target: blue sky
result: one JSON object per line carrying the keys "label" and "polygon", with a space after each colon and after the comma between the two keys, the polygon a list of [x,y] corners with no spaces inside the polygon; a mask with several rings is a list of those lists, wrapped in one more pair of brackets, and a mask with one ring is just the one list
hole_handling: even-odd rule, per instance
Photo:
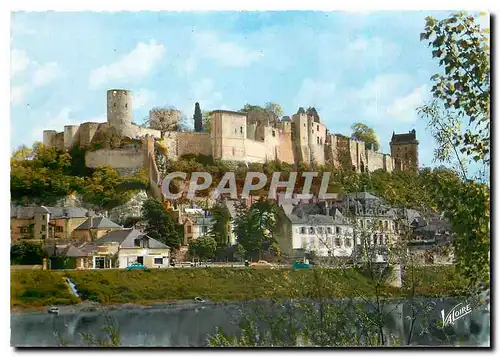
{"label": "blue sky", "polygon": [[382,152],[389,152],[389,143],[392,132],[407,132],[415,127],[420,144],[420,160],[423,165],[431,166],[434,146],[433,140],[425,128],[425,122],[416,115],[415,108],[429,98],[430,77],[439,70],[427,46],[418,39],[427,15],[444,18],[448,12],[290,12],[180,12],[55,13],[15,13],[12,18],[11,73],[11,149],[23,144],[30,145],[36,140],[42,140],[42,130],[49,129],[62,131],[65,124],[106,120],[106,89],[123,88],[134,91],[134,121],[141,124],[152,107],[172,105],[181,110],[188,118],[192,117],[195,101],[199,102],[203,110],[225,109],[238,110],[246,103],[261,104],[271,101],[281,104],[286,115],[292,115],[300,107],[315,106],[322,120],[332,132],[350,135],[350,125],[358,121],[373,126],[379,138]]}

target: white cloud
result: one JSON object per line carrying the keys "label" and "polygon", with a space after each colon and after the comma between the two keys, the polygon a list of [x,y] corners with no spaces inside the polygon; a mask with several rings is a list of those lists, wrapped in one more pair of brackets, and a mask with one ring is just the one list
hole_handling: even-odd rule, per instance
{"label": "white cloud", "polygon": [[404,74],[382,74],[377,76],[372,80],[365,83],[361,89],[357,90],[356,95],[358,99],[373,101],[386,101],[392,98],[395,94],[399,94],[401,90],[407,87],[412,80],[411,76]]}
{"label": "white cloud", "polygon": [[17,105],[22,104],[30,92],[37,88],[45,86],[59,77],[61,73],[60,66],[55,62],[40,64],[30,59],[24,50],[14,49],[11,52],[11,79],[23,72],[27,72],[27,78],[21,83],[11,85],[11,105]]}
{"label": "white cloud", "polygon": [[138,91],[134,92],[132,106],[134,110],[141,108],[145,106],[148,106],[153,104],[156,98],[156,93],[146,89],[141,89]]}
{"label": "white cloud", "polygon": [[96,88],[105,83],[115,81],[135,80],[150,74],[155,66],[162,60],[166,52],[164,45],[158,43],[154,40],[150,40],[149,43],[138,43],[136,47],[130,52],[117,61],[111,64],[103,66],[92,71],[90,75],[89,83],[92,88]]}
{"label": "white cloud", "polygon": [[11,86],[11,103],[12,105],[16,105],[20,104],[24,101],[27,90],[26,86],[22,85],[17,85],[19,86]]}
{"label": "white cloud", "polygon": [[335,82],[317,81],[306,77],[303,81],[294,101],[298,106],[306,107],[313,106],[318,110],[325,107],[326,105],[330,104],[335,96],[337,88]]}
{"label": "white cloud", "polygon": [[[194,34],[194,45],[196,49],[193,53],[201,57],[214,60],[225,66],[232,67],[246,67],[264,57],[261,51],[252,50],[246,47],[233,42],[221,40],[215,33],[207,32]],[[192,69],[195,64],[187,62]]]}
{"label": "white cloud", "polygon": [[30,60],[26,54],[25,50],[12,49],[11,54],[11,78],[27,69],[31,61]]}
{"label": "white cloud", "polygon": [[33,86],[38,87],[44,86],[48,84],[54,80],[58,77],[60,73],[60,69],[58,64],[54,62],[51,62],[43,65],[39,65],[33,76],[32,83]]}
{"label": "white cloud", "polygon": [[416,121],[417,117],[416,108],[422,105],[428,95],[429,90],[427,85],[421,85],[415,89],[407,95],[396,98],[390,106],[386,109],[386,113],[393,118],[399,122],[412,123]]}

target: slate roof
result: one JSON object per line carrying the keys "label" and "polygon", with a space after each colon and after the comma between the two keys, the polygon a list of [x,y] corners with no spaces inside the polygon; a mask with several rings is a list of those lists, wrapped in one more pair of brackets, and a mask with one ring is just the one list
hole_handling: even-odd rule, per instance
{"label": "slate roof", "polygon": [[123,228],[123,227],[113,222],[107,218],[105,217],[100,216],[96,217],[90,217],[84,222],[78,226],[75,230],[101,229],[118,228]]}
{"label": "slate roof", "polygon": [[43,213],[50,214],[52,219],[82,218],[87,216],[88,210],[84,208],[80,207],[59,207],[37,206],[33,206],[27,207],[21,206],[11,205],[11,218],[26,219],[33,219],[36,212],[37,213]]}
{"label": "slate roof", "polygon": [[416,134],[415,130],[413,130],[408,133],[401,134],[397,134],[393,133],[393,135],[391,139],[391,143],[402,143],[400,144],[406,143],[410,143],[416,141]]}
{"label": "slate roof", "polygon": [[292,224],[296,224],[319,225],[327,225],[342,224],[346,223],[339,219],[332,216],[328,216],[321,214],[317,214],[305,215],[301,217],[294,214],[289,214],[291,215],[287,215]]}
{"label": "slate roof", "polygon": [[380,198],[369,193],[365,191],[361,192],[355,192],[347,195],[348,198],[356,200],[374,200],[381,201],[381,199]]}
{"label": "slate roof", "polygon": [[149,248],[169,248],[168,246],[160,242],[133,228],[114,231],[108,233],[101,238],[94,241],[95,244],[112,243],[118,243],[120,246],[120,248],[137,248],[134,243],[135,239],[143,239],[145,238],[149,240]]}

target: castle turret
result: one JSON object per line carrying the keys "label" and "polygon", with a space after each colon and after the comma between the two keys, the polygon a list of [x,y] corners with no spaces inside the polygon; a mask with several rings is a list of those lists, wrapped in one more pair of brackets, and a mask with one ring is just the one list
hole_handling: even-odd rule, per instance
{"label": "castle turret", "polygon": [[69,149],[78,142],[78,138],[77,133],[78,133],[79,125],[65,125],[64,128],[64,147],[65,149]]}
{"label": "castle turret", "polygon": [[131,126],[132,122],[132,92],[127,90],[117,89],[112,89],[107,91],[107,120],[108,124],[116,130],[118,134],[123,135],[126,131],[127,127]]}
{"label": "castle turret", "polygon": [[43,133],[43,145],[48,146],[55,146],[55,138],[57,134],[57,131],[53,130],[44,130]]}

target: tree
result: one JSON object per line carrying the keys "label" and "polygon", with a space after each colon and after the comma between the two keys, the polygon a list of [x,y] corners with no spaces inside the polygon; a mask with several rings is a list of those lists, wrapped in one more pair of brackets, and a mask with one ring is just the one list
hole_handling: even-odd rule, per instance
{"label": "tree", "polygon": [[203,117],[202,112],[200,108],[200,106],[198,102],[195,103],[195,108],[193,117],[194,123],[194,128],[195,132],[201,132],[203,128]]}
{"label": "tree", "polygon": [[276,103],[268,102],[267,102],[264,107],[257,105],[245,104],[245,106],[239,111],[244,113],[248,113],[252,111],[263,111],[271,115],[275,118],[279,118],[283,115],[283,111],[280,105]]}
{"label": "tree", "polygon": [[235,257],[236,259],[241,261],[245,259],[246,255],[246,251],[244,247],[240,244],[237,244],[236,246]]}
{"label": "tree", "polygon": [[72,159],[69,154],[61,150],[51,147],[44,146],[40,143],[35,143],[30,157],[23,159],[14,152],[15,156],[11,158],[11,181],[10,185],[12,201],[26,203],[34,202],[40,204],[53,204],[59,199],[66,196],[72,192],[82,190],[84,180],[79,177],[71,176],[71,163]]}
{"label": "tree", "polygon": [[209,111],[203,111],[202,114],[202,122],[203,132],[211,132],[211,115]]}
{"label": "tree", "polygon": [[152,238],[157,240],[175,249],[180,247],[183,238],[181,232],[182,228],[179,224],[175,223],[166,211],[161,203],[154,199],[148,199],[143,203],[142,212],[146,225],[145,233]]}
{"label": "tree", "polygon": [[[435,83],[431,90],[435,99],[419,109],[420,114],[426,118],[438,145],[434,158],[439,162],[456,162],[455,169],[461,179],[453,178],[440,172],[427,174],[426,190],[430,192],[436,207],[444,212],[457,236],[454,242],[457,266],[462,275],[467,278],[470,286],[481,289],[483,284],[489,285],[490,239],[490,194],[488,185],[476,182],[468,177],[466,160],[471,158],[489,167],[490,159],[490,55],[488,30],[482,30],[473,16],[460,12],[438,22],[434,17],[426,17],[425,31],[419,37],[433,48],[432,55],[444,69],[444,73],[437,73],[430,78]],[[461,126],[465,120],[467,124],[463,132]]]}
{"label": "tree", "polygon": [[189,131],[189,127],[187,124],[187,117],[183,114],[173,106],[167,106],[165,107],[157,107],[150,110],[149,116],[144,121],[143,126],[149,128],[161,131],[163,133],[170,131]]}
{"label": "tree", "polygon": [[217,249],[217,244],[214,238],[210,236],[202,236],[197,239],[190,242],[188,248],[189,254],[194,257],[197,257],[201,259],[210,259],[214,257]]}
{"label": "tree", "polygon": [[226,207],[220,203],[211,208],[211,212],[214,223],[209,233],[210,236],[214,238],[217,244],[217,248],[222,248],[226,247],[229,243],[228,238],[229,232],[228,227],[230,219],[229,213]]}
{"label": "tree", "polygon": [[362,123],[356,123],[351,126],[351,128],[353,131],[351,137],[353,139],[359,140],[365,142],[365,144],[371,145],[375,151],[379,149],[379,145],[377,137],[373,129]]}
{"label": "tree", "polygon": [[265,199],[261,199],[248,208],[244,202],[242,202],[236,205],[235,232],[238,241],[249,255],[259,254],[264,250],[268,250],[271,245],[275,241],[273,236],[272,229],[275,223],[275,215],[277,211],[277,205]]}
{"label": "tree", "polygon": [[26,242],[20,242],[22,243],[12,244],[11,247],[11,265],[39,265],[43,263],[43,258],[47,256],[43,250],[41,244],[34,244]]}
{"label": "tree", "polygon": [[33,149],[32,148],[28,148],[26,145],[22,145],[16,149],[13,153],[12,156],[12,160],[20,161],[25,160],[32,157],[33,153]]}
{"label": "tree", "polygon": [[284,113],[282,108],[279,104],[270,102],[267,102],[264,108],[267,112],[272,113],[275,117],[279,118],[283,116]]}
{"label": "tree", "polygon": [[444,67],[444,73],[437,73],[430,78],[435,83],[431,91],[434,97],[441,102],[432,102],[426,107],[442,105],[450,115],[469,119],[464,134],[455,128],[450,132],[450,139],[453,145],[460,151],[472,156],[475,161],[484,160],[488,165],[490,149],[490,62],[489,29],[482,29],[475,21],[475,17],[464,12],[458,12],[443,20],[439,21],[432,17],[427,17],[424,31],[420,36],[421,41],[426,41],[433,50],[432,57],[439,60],[439,65]]}

